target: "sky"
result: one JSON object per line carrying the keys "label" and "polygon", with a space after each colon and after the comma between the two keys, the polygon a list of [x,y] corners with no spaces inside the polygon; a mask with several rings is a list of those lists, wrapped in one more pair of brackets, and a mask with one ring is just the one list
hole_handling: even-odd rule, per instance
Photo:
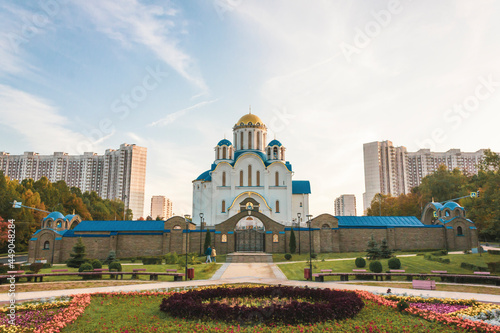
{"label": "sky", "polygon": [[0,2],[0,150],[18,155],[27,150],[50,155],[56,150],[78,155],[88,150],[101,154],[108,148],[117,149],[123,142],[148,147],[145,206],[148,213],[151,195],[164,195],[173,201],[173,212],[178,215],[190,214],[192,206],[192,181],[209,168],[214,159],[214,146],[225,136],[232,141],[232,126],[250,109],[268,126],[268,138],[280,140],[287,149],[286,156],[293,167],[295,180],[311,180],[311,214],[333,213],[333,200],[341,194],[356,194],[358,215],[362,215],[364,186],[363,143],[388,140],[413,152],[425,147],[437,152],[455,148],[470,152],[485,148],[500,151],[499,129],[500,117],[500,3],[493,1],[370,1],[244,0],[187,1],[125,0],[56,0],[22,1],[8,0]]}

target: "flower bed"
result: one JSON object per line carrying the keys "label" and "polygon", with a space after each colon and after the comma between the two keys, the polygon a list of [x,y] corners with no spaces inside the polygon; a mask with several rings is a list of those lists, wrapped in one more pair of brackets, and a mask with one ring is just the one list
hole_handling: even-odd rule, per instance
{"label": "flower bed", "polygon": [[[230,288],[226,287],[187,291],[186,293],[177,293],[163,300],[159,309],[175,317],[196,319],[207,319],[248,324],[258,322],[269,324],[284,324],[295,325],[301,323],[313,323],[328,320],[335,320],[355,317],[363,307],[364,303],[355,293],[328,289],[315,289],[291,287],[242,287]],[[291,302],[275,302],[258,306],[250,304],[246,305],[232,305],[226,302],[221,302],[222,299],[232,299],[250,297],[255,299],[292,298]]]}

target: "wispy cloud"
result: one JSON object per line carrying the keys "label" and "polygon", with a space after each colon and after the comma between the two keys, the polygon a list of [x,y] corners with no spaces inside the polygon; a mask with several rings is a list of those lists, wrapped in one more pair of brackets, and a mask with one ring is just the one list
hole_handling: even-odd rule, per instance
{"label": "wispy cloud", "polygon": [[196,104],[181,110],[172,113],[163,118],[152,123],[147,126],[164,126],[172,123],[182,116],[191,111],[198,108],[215,102],[219,100],[217,99],[212,99],[214,100],[204,101]]}
{"label": "wispy cloud", "polygon": [[59,114],[58,110],[48,101],[25,92],[0,84],[0,124],[11,128],[15,131],[23,136],[28,142],[27,146],[31,149],[46,152],[49,146],[51,151],[65,151],[69,153],[75,153],[78,149],[78,143],[85,139],[84,136],[67,128],[70,122],[67,118]]}
{"label": "wispy cloud", "polygon": [[88,1],[74,1],[75,5],[85,10],[98,29],[104,33],[110,38],[120,41],[126,47],[132,47],[136,45],[143,45],[147,47],[160,59],[169,65],[183,77],[203,91],[207,90],[206,84],[198,70],[192,57],[180,48],[178,36],[184,32],[185,27],[175,22],[178,12],[175,8],[169,7],[170,3],[164,6],[150,5],[145,5],[136,0],[110,1],[90,0]]}

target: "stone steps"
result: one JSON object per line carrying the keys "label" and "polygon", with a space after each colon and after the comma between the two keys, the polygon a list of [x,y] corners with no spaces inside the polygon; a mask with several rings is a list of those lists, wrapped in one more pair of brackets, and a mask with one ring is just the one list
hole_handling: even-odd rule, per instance
{"label": "stone steps", "polygon": [[273,263],[272,254],[262,253],[239,252],[234,252],[236,253],[231,253],[227,255],[226,260],[227,263]]}

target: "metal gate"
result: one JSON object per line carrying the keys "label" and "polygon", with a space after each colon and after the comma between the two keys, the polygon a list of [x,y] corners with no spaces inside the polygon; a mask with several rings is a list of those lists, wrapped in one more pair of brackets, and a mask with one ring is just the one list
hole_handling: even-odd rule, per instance
{"label": "metal gate", "polygon": [[245,230],[236,230],[235,233],[236,237],[235,238],[236,245],[235,247],[237,252],[265,252],[265,240],[264,242],[265,231],[257,229],[247,229]]}

